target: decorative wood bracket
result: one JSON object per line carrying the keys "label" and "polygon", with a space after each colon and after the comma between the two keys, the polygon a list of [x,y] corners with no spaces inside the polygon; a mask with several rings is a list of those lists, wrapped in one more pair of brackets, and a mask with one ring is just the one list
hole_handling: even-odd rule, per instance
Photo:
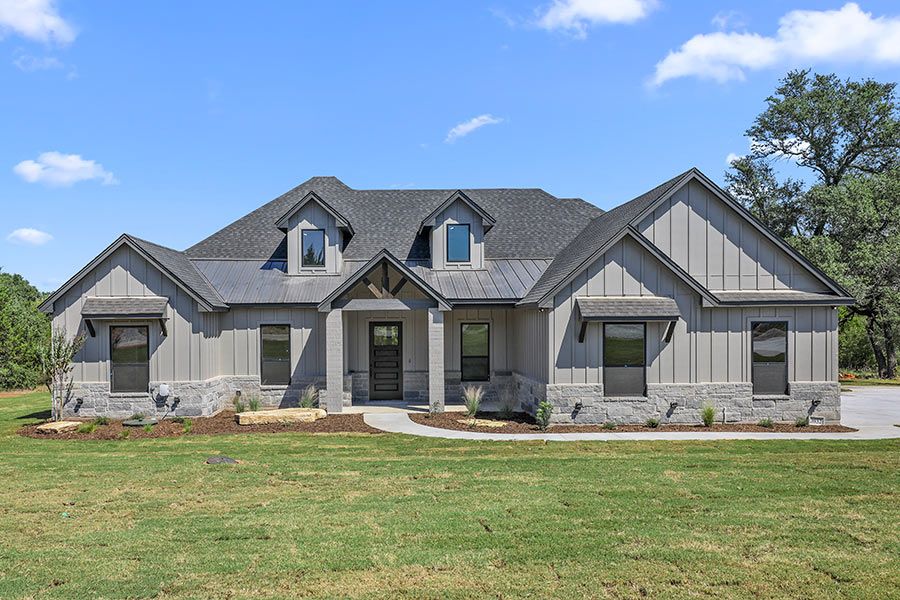
{"label": "decorative wood bracket", "polygon": [[91,320],[89,319],[85,319],[85,323],[91,338],[96,337],[96,332],[93,324]]}
{"label": "decorative wood bracket", "polygon": [[664,340],[668,344],[672,339],[677,321],[670,321],[667,326],[665,333]]}
{"label": "decorative wood bracket", "polygon": [[165,319],[161,318],[159,321],[161,331],[161,335],[166,338],[168,334]]}
{"label": "decorative wood bracket", "polygon": [[584,343],[585,338],[588,325],[588,321],[582,321],[581,324],[578,336],[578,343]]}

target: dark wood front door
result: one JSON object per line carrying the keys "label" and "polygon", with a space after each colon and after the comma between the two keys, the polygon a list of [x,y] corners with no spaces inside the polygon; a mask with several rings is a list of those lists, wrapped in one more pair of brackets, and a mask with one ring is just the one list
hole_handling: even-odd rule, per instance
{"label": "dark wood front door", "polygon": [[403,396],[402,381],[402,324],[398,322],[371,322],[369,328],[369,400],[402,400]]}

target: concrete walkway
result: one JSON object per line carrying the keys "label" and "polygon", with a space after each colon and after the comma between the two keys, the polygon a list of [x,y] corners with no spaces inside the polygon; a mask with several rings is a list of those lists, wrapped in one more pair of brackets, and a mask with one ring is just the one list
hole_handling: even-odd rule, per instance
{"label": "concrete walkway", "polygon": [[844,425],[858,428],[858,432],[838,433],[810,433],[806,432],[788,433],[718,432],[622,432],[506,434],[451,430],[420,425],[410,420],[406,412],[364,412],[364,420],[369,426],[388,432],[435,438],[492,441],[605,441],[626,440],[638,441],[661,440],[758,440],[773,439],[806,440],[814,439],[829,440],[855,440],[900,438],[900,428],[893,425],[900,422],[900,388],[864,388],[860,387],[842,396],[845,414]]}

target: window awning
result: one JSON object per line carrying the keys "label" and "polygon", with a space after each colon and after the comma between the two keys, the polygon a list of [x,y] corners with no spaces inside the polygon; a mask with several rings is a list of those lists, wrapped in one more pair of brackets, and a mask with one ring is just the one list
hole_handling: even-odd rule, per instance
{"label": "window awning", "polygon": [[674,298],[655,297],[580,297],[575,299],[580,317],[584,321],[605,321],[609,322],[636,321],[676,321],[680,317],[680,312]]}
{"label": "window awning", "polygon": [[84,318],[97,319],[137,318],[158,319],[165,318],[168,304],[168,297],[147,296],[143,297],[86,297],[81,313]]}

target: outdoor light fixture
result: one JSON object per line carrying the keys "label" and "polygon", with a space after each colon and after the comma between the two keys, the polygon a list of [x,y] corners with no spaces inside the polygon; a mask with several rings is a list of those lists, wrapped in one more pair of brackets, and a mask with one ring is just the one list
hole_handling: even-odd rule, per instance
{"label": "outdoor light fixture", "polygon": [[581,410],[583,406],[583,405],[582,401],[579,400],[578,402],[577,400],[574,406],[575,410]]}
{"label": "outdoor light fixture", "polygon": [[670,403],[670,409],[672,409],[674,410],[678,405],[677,401],[673,401],[671,402]]}
{"label": "outdoor light fixture", "polygon": [[170,393],[169,385],[165,383],[160,383],[159,387],[157,392],[159,397],[164,399],[169,397]]}
{"label": "outdoor light fixture", "polygon": [[816,398],[818,399],[812,399],[812,406],[817,406],[821,403],[821,399]]}

